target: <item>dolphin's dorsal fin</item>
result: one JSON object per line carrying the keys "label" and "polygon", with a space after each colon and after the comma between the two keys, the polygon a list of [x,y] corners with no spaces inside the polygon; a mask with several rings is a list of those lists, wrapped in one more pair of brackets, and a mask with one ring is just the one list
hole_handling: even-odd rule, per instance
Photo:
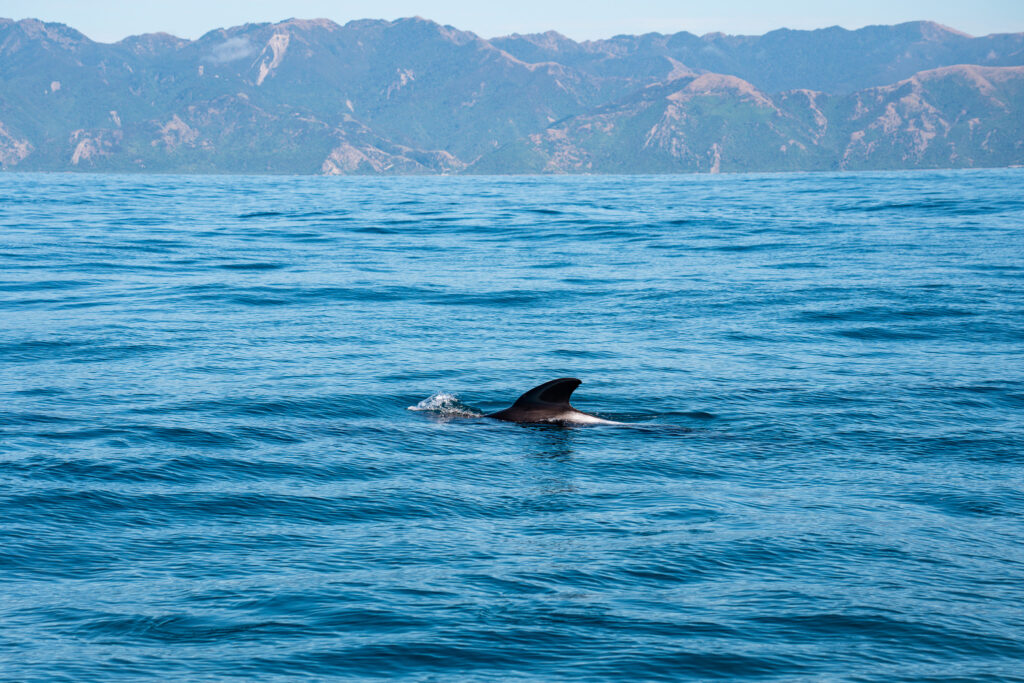
{"label": "dolphin's dorsal fin", "polygon": [[513,405],[517,407],[526,407],[534,405],[562,405],[569,406],[569,399],[574,390],[581,384],[581,380],[574,378],[559,378],[540,385],[528,391],[518,398]]}

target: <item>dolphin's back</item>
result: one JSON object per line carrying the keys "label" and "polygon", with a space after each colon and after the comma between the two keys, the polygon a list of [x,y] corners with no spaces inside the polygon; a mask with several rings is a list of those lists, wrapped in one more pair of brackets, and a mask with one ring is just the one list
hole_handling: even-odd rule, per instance
{"label": "dolphin's back", "polygon": [[515,422],[590,422],[598,419],[577,410],[570,405],[569,399],[574,390],[581,384],[581,380],[574,378],[559,378],[537,386],[520,396],[511,407],[487,416],[496,419]]}

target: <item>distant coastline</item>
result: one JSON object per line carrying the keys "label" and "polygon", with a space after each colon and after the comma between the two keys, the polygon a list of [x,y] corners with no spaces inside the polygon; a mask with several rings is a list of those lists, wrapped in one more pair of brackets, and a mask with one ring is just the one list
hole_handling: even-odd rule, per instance
{"label": "distant coastline", "polygon": [[0,19],[0,168],[9,171],[58,171],[271,174],[356,174],[701,173],[1010,167],[1024,164],[1024,33],[973,37],[928,21],[860,29],[778,30],[759,36],[649,34],[578,43],[555,32],[490,39],[419,18],[392,21],[362,20],[340,25],[327,20],[295,20],[214,30],[192,42],[161,33],[134,36],[113,44],[96,43],[64,24]]}

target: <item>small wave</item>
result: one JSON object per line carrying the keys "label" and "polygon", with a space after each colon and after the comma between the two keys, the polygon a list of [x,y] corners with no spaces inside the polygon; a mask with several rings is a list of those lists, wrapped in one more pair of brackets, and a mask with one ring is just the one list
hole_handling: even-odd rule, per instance
{"label": "small wave", "polygon": [[861,212],[866,213],[908,211],[940,216],[959,215],[965,216],[989,214],[1015,210],[1019,207],[1019,203],[1013,200],[979,201],[976,197],[964,198],[939,197],[908,200],[857,202],[838,204],[833,209],[838,212]]}
{"label": "small wave", "polygon": [[436,392],[429,397],[421,401],[414,406],[409,406],[407,410],[430,413],[442,417],[482,417],[483,413],[463,404],[456,395],[445,392]]}
{"label": "small wave", "polygon": [[264,262],[239,262],[233,263],[220,264],[216,267],[229,270],[244,270],[248,271],[275,270],[283,268],[283,264]]}
{"label": "small wave", "polygon": [[44,280],[36,282],[12,282],[0,284],[0,291],[9,292],[29,292],[40,291],[73,289],[85,286],[89,286],[97,284],[97,280]]}
{"label": "small wave", "polygon": [[872,326],[839,330],[835,334],[842,337],[861,340],[902,340],[929,339],[939,336],[939,332],[921,328],[900,328],[896,329]]}
{"label": "small wave", "polygon": [[284,213],[279,211],[254,211],[240,214],[238,217],[241,219],[254,218],[263,218],[278,217],[284,215]]}

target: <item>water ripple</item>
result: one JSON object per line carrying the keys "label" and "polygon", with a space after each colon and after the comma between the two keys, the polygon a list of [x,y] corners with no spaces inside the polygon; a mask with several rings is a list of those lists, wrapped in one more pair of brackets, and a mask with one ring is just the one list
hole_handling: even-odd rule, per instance
{"label": "water ripple", "polygon": [[[746,679],[1017,680],[1024,651],[1024,530],[1024,323],[1021,170],[955,172],[623,177],[308,178],[1,174],[0,325],[0,612],[5,628],[3,676],[15,680],[209,679],[616,680]],[[582,378],[573,405],[624,424],[586,428],[502,423],[485,418],[536,384],[560,375]]]}

